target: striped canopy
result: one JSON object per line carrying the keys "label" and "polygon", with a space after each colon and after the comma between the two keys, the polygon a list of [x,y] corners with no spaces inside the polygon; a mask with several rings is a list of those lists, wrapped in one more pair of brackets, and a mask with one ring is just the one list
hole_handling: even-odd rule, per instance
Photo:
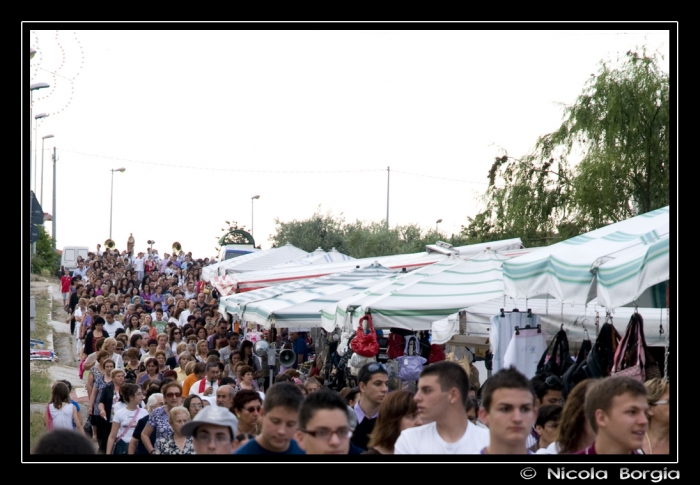
{"label": "striped canopy", "polygon": [[328,331],[346,324],[348,312],[354,321],[366,313],[371,313],[374,327],[381,328],[397,327],[413,330],[430,330],[433,322],[449,315],[464,307],[501,296],[503,292],[502,269],[503,261],[511,257],[505,252],[487,250],[466,261],[458,259],[447,260],[422,269],[395,281],[390,285],[372,288],[352,299],[340,301],[335,307],[326,307],[322,313],[322,327]]}
{"label": "striped canopy", "polygon": [[292,267],[306,266],[354,260],[355,258],[352,257],[339,252],[333,247],[331,251],[327,252],[320,248],[304,257],[296,260],[283,263],[275,266],[269,269],[274,269]]}
{"label": "striped canopy", "polygon": [[[351,277],[342,279],[342,276],[352,276],[351,272],[345,275],[335,275],[331,278],[319,280],[297,291],[290,292],[271,298],[241,305],[241,318],[246,321],[256,323],[268,328],[273,324],[279,328],[320,327],[320,312],[322,308],[330,303],[357,293],[377,283],[378,280],[393,278],[395,273],[384,272],[381,276],[376,276],[359,280]],[[341,283],[329,284],[333,281],[345,281]]]}
{"label": "striped canopy", "polygon": [[526,255],[504,262],[503,269],[505,294],[513,298],[534,298],[548,295],[564,303],[584,304],[599,296],[605,305],[611,308],[633,302],[645,289],[669,278],[669,254],[668,247],[669,225],[669,207],[665,207],[561,242]]}
{"label": "striped canopy", "polygon": [[255,252],[207,266],[202,269],[202,279],[207,282],[217,276],[225,276],[226,274],[233,273],[256,271],[267,269],[275,265],[306,257],[309,253],[298,248],[288,243],[284,246]]}

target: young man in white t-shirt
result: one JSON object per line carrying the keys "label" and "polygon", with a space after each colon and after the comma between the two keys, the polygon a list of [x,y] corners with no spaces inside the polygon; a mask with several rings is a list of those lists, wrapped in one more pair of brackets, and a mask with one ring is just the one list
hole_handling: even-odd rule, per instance
{"label": "young man in white t-shirt", "polygon": [[482,403],[478,412],[480,421],[487,425],[490,436],[490,444],[481,450],[481,454],[534,454],[528,448],[527,440],[537,416],[537,409],[535,405],[536,396],[527,377],[511,366],[500,370],[486,381],[482,393]]}
{"label": "young man in white t-shirt", "polygon": [[419,379],[417,393],[414,398],[418,406],[422,421],[427,424],[402,431],[395,445],[395,454],[478,454],[489,445],[489,431],[470,423],[466,409],[466,401],[470,384],[467,374],[459,364],[449,361],[441,361],[424,368]]}

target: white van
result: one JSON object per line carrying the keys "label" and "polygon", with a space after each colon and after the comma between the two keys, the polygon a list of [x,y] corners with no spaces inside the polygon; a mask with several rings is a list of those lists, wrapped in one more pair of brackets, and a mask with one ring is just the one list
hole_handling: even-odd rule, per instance
{"label": "white van", "polygon": [[86,246],[68,246],[63,248],[61,258],[61,266],[66,269],[73,270],[77,265],[77,259],[79,255],[83,260],[87,260],[89,248]]}

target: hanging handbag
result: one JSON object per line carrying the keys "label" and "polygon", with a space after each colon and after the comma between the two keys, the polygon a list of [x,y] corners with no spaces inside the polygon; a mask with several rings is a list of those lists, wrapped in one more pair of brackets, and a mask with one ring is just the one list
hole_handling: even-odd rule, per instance
{"label": "hanging handbag", "polygon": [[446,360],[446,356],[444,350],[443,345],[431,344],[430,348],[430,352],[428,360],[430,364]]}
{"label": "hanging handbag", "polygon": [[[367,314],[360,319],[355,338],[351,341],[350,346],[353,352],[365,357],[375,357],[379,352],[379,345],[376,333],[372,324],[371,314]],[[365,333],[363,326],[363,321],[368,321],[368,333]]]}
{"label": "hanging handbag", "polygon": [[591,340],[587,339],[582,341],[576,361],[564,374],[561,379],[563,384],[562,395],[565,399],[569,393],[577,383],[583,380],[587,377],[582,368],[586,363],[588,355],[592,348],[592,344]]}
{"label": "hanging handbag", "polygon": [[[139,408],[137,407],[131,420],[124,430],[116,439],[112,449],[112,454],[127,454],[128,448],[128,443],[123,442],[124,444],[120,446],[120,443],[133,424],[136,420],[139,415]],[[124,449],[124,445],[126,445],[126,449]]]}
{"label": "hanging handbag", "polygon": [[[398,358],[399,368],[398,377],[404,381],[417,381],[419,378],[427,359],[419,355],[414,355],[416,351],[415,348],[420,344],[415,336],[408,336],[406,340],[403,356]],[[413,348],[409,350],[411,343],[413,343]]]}
{"label": "hanging handbag", "polygon": [[611,374],[615,376],[629,376],[644,383],[647,379],[647,375],[646,371],[648,350],[646,345],[643,328],[643,320],[640,315],[635,313],[631,318],[621,342],[615,351],[613,367]]}
{"label": "hanging handbag", "polygon": [[543,380],[552,375],[561,378],[573,363],[569,351],[568,339],[566,333],[562,328],[551,342],[543,354],[537,366],[536,375]]}
{"label": "hanging handbag", "polygon": [[392,331],[388,337],[387,350],[387,355],[389,359],[395,359],[403,355],[404,349],[405,340],[403,335],[396,333]]}

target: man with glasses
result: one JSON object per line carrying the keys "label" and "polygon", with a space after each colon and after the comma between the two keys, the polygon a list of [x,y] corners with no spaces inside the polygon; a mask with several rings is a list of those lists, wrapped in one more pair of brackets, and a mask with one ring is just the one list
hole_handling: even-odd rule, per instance
{"label": "man with glasses", "polygon": [[470,385],[469,378],[464,370],[459,364],[449,361],[442,361],[426,366],[421,373],[418,384],[418,391],[414,397],[424,425],[403,430],[396,443],[394,450],[395,454],[479,454],[481,450],[489,445],[489,431],[470,422],[466,409],[467,394]]}
{"label": "man with glasses", "polygon": [[207,400],[211,405],[216,406],[216,393],[220,385],[220,377],[221,373],[220,362],[209,362],[206,366],[206,374],[204,378],[194,382],[190,388],[189,395],[196,394],[202,398]]}
{"label": "man with glasses", "polygon": [[183,426],[181,432],[185,436],[192,436],[194,449],[196,455],[213,454],[230,455],[234,449],[234,439],[238,425],[238,421],[234,414],[224,407],[214,406],[208,406],[198,412],[194,419]]}
{"label": "man with glasses", "polygon": [[347,406],[342,398],[335,392],[326,389],[322,389],[308,395],[303,402],[299,414],[299,428],[295,435],[296,441],[306,454],[334,454],[339,455],[348,454],[350,450],[350,439],[352,432],[349,422]]}
{"label": "man with glasses", "polygon": [[366,451],[369,439],[369,435],[373,431],[379,412],[379,407],[386,396],[388,391],[388,373],[386,367],[380,363],[375,362],[366,364],[362,367],[358,373],[358,377],[360,393],[360,398],[355,404],[354,409],[357,419],[357,425],[353,432],[351,440],[354,445]]}

